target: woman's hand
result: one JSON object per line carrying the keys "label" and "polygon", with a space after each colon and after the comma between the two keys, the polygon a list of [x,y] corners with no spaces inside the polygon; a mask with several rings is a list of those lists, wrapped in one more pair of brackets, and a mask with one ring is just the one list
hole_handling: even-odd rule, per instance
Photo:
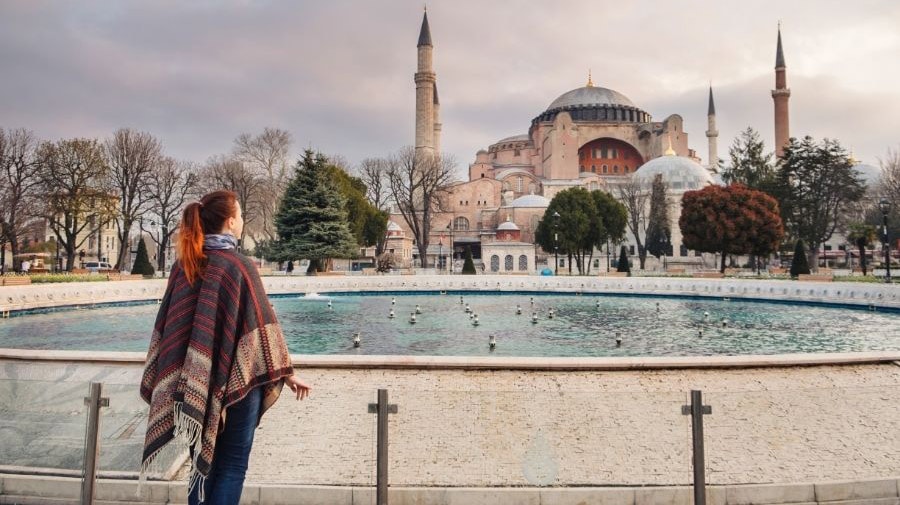
{"label": "woman's hand", "polygon": [[290,375],[285,380],[286,385],[296,394],[297,400],[302,400],[309,395],[311,389],[308,385],[301,381],[297,375]]}

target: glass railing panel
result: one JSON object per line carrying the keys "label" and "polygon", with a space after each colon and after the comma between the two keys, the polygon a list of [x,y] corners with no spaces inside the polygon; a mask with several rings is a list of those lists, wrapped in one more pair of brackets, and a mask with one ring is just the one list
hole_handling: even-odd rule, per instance
{"label": "glass railing panel", "polygon": [[900,457],[900,389],[894,385],[870,387],[834,387],[721,393],[704,391],[704,402],[712,406],[712,414],[704,418],[707,467],[707,481],[712,484],[865,480],[896,477]]}
{"label": "glass railing panel", "polygon": [[89,382],[59,382],[13,379],[0,379],[0,466],[58,470],[81,472],[84,455],[84,445],[87,421],[87,407],[83,401],[89,394]]}
{"label": "glass railing panel", "polygon": [[689,417],[681,414],[686,395],[681,392],[608,393],[591,391],[391,391],[391,403],[396,403],[399,411],[390,421],[390,440],[391,484],[395,486],[596,486],[689,484],[691,480]]}

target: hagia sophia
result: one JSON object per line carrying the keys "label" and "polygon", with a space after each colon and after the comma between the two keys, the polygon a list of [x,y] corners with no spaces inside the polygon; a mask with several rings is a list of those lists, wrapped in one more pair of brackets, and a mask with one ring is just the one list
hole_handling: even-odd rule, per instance
{"label": "hagia sophia", "polygon": [[[554,195],[567,188],[603,189],[616,196],[616,186],[633,178],[648,186],[659,173],[669,188],[672,237],[670,263],[695,264],[703,262],[703,257],[683,247],[678,224],[681,194],[712,184],[719,184],[716,114],[712,87],[709,91],[706,163],[692,149],[680,115],[672,114],[658,122],[621,92],[595,85],[589,73],[586,85],[561,94],[533,118],[525,133],[508,136],[478,151],[468,168],[468,181],[452,184],[442,207],[447,210],[435,216],[428,251],[428,264],[446,271],[452,242],[454,271],[458,271],[466,247],[471,248],[473,256],[486,272],[507,273],[534,271],[544,261],[553,264],[552,251],[541,251],[534,244],[534,231]],[[441,129],[437,79],[433,64],[433,46],[427,11],[422,20],[417,46],[418,66],[414,77],[416,88],[415,149],[440,154]],[[776,157],[790,140],[788,105],[790,94],[779,26],[775,62],[776,85],[773,91]],[[419,264],[409,229],[400,214],[393,214],[388,224],[388,246],[406,265]],[[628,231],[624,243],[632,255],[637,254],[634,236]],[[596,255],[591,269],[606,268],[606,259]],[[560,256],[560,269],[568,267]]]}

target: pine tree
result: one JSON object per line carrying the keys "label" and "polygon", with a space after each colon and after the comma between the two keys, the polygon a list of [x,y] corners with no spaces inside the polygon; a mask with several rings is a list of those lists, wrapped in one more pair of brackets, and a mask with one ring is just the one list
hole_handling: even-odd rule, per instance
{"label": "pine tree", "polygon": [[802,239],[797,241],[794,253],[794,255],[790,270],[790,274],[792,278],[796,278],[801,274],[810,274],[810,270],[807,255],[806,248]]}
{"label": "pine tree", "polygon": [[476,275],[476,271],[472,255],[471,248],[467,245],[466,249],[464,265],[463,264],[462,274],[467,275]]}
{"label": "pine tree", "polygon": [[661,174],[657,174],[654,178],[651,189],[649,217],[646,235],[646,247],[647,251],[658,259],[663,255],[668,255],[669,244],[672,236],[668,205],[667,187],[662,178]]}
{"label": "pine tree", "polygon": [[764,144],[759,135],[752,127],[747,127],[734,141],[729,150],[731,164],[722,171],[722,179],[728,184],[738,183],[753,189],[765,190],[769,187],[774,176],[774,172],[771,161],[773,153],[765,153]]}
{"label": "pine tree", "polygon": [[350,229],[344,200],[328,176],[327,159],[322,155],[306,149],[302,158],[296,164],[294,176],[286,190],[275,218],[279,239],[274,246],[280,261],[305,258],[310,260],[309,272],[322,272],[328,269],[331,258],[350,258],[357,250],[356,241]]}
{"label": "pine tree", "polygon": [[148,276],[152,276],[155,274],[155,270],[149,260],[147,248],[143,236],[139,241],[134,265],[133,265],[131,273],[134,274]]}
{"label": "pine tree", "polygon": [[625,272],[630,275],[631,270],[626,246],[622,245],[620,251],[620,255],[619,259],[617,263],[617,272]]}

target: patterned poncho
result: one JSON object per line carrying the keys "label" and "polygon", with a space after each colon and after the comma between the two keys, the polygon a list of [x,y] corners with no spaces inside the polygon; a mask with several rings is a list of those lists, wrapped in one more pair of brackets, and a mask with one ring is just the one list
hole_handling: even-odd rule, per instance
{"label": "patterned poncho", "polygon": [[205,250],[208,261],[200,278],[190,286],[178,262],[173,267],[154,327],[140,390],[141,397],[150,405],[147,429],[142,459],[142,476],[162,448],[178,436],[190,447],[193,457],[189,488],[202,483],[211,470],[217,434],[224,424],[228,407],[244,398],[253,387],[264,387],[260,417],[277,400],[286,378],[294,373],[281,328],[270,305],[255,266],[243,255],[233,250]]}

